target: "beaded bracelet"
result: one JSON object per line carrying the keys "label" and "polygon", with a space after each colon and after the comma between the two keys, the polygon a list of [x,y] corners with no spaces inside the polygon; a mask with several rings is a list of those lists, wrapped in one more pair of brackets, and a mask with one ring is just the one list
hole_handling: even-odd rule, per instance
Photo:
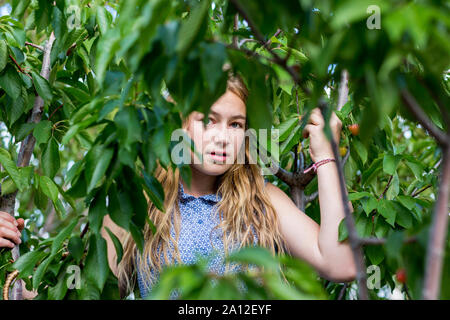
{"label": "beaded bracelet", "polygon": [[309,168],[304,171],[304,173],[306,173],[310,171],[310,170],[314,170],[314,173],[316,173],[318,168],[319,167],[324,164],[334,161],[335,163],[335,159],[331,159],[331,158],[329,159],[325,159],[312,164]]}

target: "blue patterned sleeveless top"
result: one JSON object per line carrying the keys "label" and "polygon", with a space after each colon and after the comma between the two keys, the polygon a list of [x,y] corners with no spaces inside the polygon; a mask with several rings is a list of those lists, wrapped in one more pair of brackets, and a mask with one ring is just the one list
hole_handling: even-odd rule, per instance
{"label": "blue patterned sleeveless top", "polygon": [[[208,270],[217,274],[222,274],[225,272],[224,251],[224,247],[222,239],[223,231],[219,228],[214,229],[220,222],[220,214],[214,214],[214,209],[222,197],[219,191],[217,194],[209,194],[197,197],[185,193],[181,181],[179,184],[179,205],[181,218],[180,225],[180,231],[178,243],[178,248],[180,252],[181,261],[185,264],[194,264],[197,260],[199,256],[208,257],[213,257],[208,266]],[[151,291],[151,286],[149,282],[144,281],[144,276],[141,270],[137,266],[137,280],[141,297],[145,299]],[[173,226],[170,233],[175,239],[175,232]],[[169,249],[169,262],[172,258]],[[154,269],[150,271],[154,276]],[[255,237],[255,245],[258,239]],[[164,253],[161,252],[161,258]]]}

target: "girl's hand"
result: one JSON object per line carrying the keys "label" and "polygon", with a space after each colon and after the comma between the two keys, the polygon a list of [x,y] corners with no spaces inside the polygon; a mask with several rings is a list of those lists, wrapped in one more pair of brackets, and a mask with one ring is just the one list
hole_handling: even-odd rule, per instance
{"label": "girl's hand", "polygon": [[[306,140],[306,138],[310,137],[310,146],[309,150],[311,158],[313,162],[317,162],[321,160],[330,158],[334,159],[331,143],[327,138],[323,130],[325,125],[325,121],[319,108],[314,108],[311,113],[308,122],[303,131],[303,136]],[[330,125],[334,140],[338,146],[339,145],[340,131],[341,133],[342,123],[333,111],[330,121]]]}
{"label": "girl's hand", "polygon": [[0,248],[6,247],[7,248],[13,248],[17,244],[21,243],[21,232],[24,226],[24,220],[21,218],[17,219],[17,220],[8,213],[0,210]]}

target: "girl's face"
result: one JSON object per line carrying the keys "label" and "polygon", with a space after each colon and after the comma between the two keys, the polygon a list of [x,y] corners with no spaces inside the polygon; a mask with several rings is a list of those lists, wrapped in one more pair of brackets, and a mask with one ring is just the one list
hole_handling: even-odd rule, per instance
{"label": "girl's face", "polygon": [[204,126],[203,122],[204,114],[200,112],[195,111],[190,114],[187,129],[186,129],[190,137],[194,142],[197,151],[202,154],[203,162],[191,150],[191,166],[198,171],[208,175],[220,175],[224,173],[235,163],[245,137],[246,107],[241,98],[228,89],[212,106],[210,110],[208,125]]}

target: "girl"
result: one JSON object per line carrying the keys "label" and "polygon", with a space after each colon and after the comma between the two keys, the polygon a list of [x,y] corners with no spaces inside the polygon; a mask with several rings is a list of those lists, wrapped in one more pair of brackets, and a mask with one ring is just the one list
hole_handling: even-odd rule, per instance
{"label": "girl", "polygon": [[[244,139],[247,126],[246,100],[248,93],[242,81],[236,77],[230,77],[225,93],[211,106],[208,125],[203,126],[203,113],[194,111],[183,122],[183,126],[203,157],[202,163],[191,151],[192,182],[190,187],[182,180],[178,171],[166,170],[158,166],[155,176],[164,187],[166,213],[162,213],[149,201],[149,216],[157,227],[155,235],[147,225],[144,231],[145,243],[143,257],[139,255],[132,237],[116,225],[106,216],[104,222],[122,241],[124,252],[121,262],[117,267],[114,245],[106,231],[101,231],[108,244],[108,258],[112,271],[118,278],[122,298],[132,291],[137,279],[142,298],[146,297],[163,266],[170,263],[194,263],[198,254],[207,255],[217,249],[223,256],[240,246],[257,244],[281,253],[286,249],[290,254],[307,262],[315,268],[321,276],[335,282],[351,281],[355,278],[356,270],[349,244],[338,242],[338,225],[345,215],[341,199],[336,162],[328,162],[317,169],[321,220],[321,226],[296,207],[292,200],[281,190],[270,182],[266,184],[257,164],[249,164],[249,146]],[[303,134],[304,138],[310,137],[310,155],[314,162],[334,158],[331,146],[323,131],[324,123],[320,110],[316,108],[312,112]],[[335,140],[338,144],[342,124],[334,112],[330,123]],[[210,268],[219,274],[224,272],[223,261],[220,256],[211,263]],[[245,164],[236,163],[237,154],[245,142]]]}
{"label": "girl", "polygon": [[[137,280],[142,298],[146,297],[164,265],[171,263],[193,263],[199,253],[205,256],[217,249],[223,256],[240,246],[258,244],[276,252],[287,250],[290,254],[307,262],[315,268],[321,276],[335,282],[353,281],[356,271],[351,250],[348,244],[338,242],[338,225],[345,216],[338,181],[338,174],[335,162],[329,162],[317,168],[321,222],[320,226],[295,206],[293,202],[282,190],[270,183],[265,183],[259,167],[249,161],[249,147],[245,140],[245,131],[247,127],[247,115],[245,102],[248,92],[239,78],[233,77],[228,82],[227,90],[211,107],[208,124],[204,126],[202,122],[204,115],[194,111],[183,122],[183,126],[202,155],[202,162],[191,152],[191,162],[192,180],[190,188],[181,178],[178,170],[168,172],[158,165],[155,176],[164,187],[166,213],[162,213],[149,201],[149,216],[157,227],[155,235],[147,225],[144,231],[145,243],[143,257],[139,255],[131,235],[116,225],[107,214],[103,223],[121,240],[124,250],[122,261],[117,265],[114,245],[108,233],[102,227],[102,235],[107,240],[108,259],[111,270],[118,277],[121,296],[125,297],[132,291]],[[324,120],[319,109],[314,109],[303,132],[304,138],[310,138],[310,156],[315,163],[325,159],[334,159],[331,145],[323,132]],[[0,247],[14,246],[8,239],[19,242],[19,237],[13,219],[8,214],[0,216]],[[341,122],[334,113],[330,123],[335,141],[339,141]],[[220,273],[225,271],[221,256],[212,261],[211,269]],[[236,163],[238,152],[244,144],[245,164]]]}

